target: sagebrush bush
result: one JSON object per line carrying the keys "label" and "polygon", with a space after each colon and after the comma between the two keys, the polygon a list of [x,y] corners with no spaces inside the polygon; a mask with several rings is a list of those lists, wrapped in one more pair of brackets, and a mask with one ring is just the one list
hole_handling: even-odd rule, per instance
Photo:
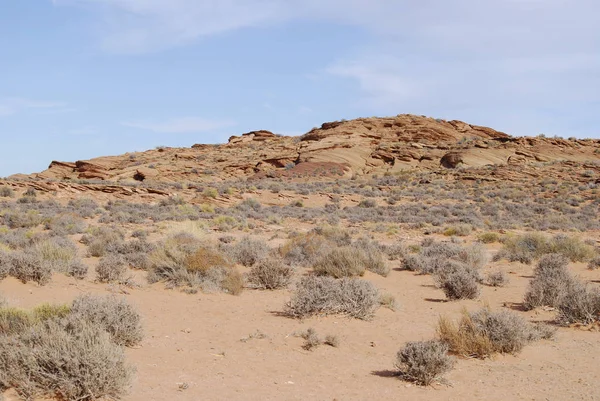
{"label": "sagebrush bush", "polygon": [[262,260],[252,267],[247,278],[251,284],[258,288],[270,290],[285,288],[290,284],[294,273],[294,269],[284,263],[280,258],[271,257]]}
{"label": "sagebrush bush", "polygon": [[530,282],[524,298],[524,305],[526,309],[532,309],[541,306],[551,306],[556,307],[561,303],[562,299],[575,283],[576,281],[567,268],[569,260],[564,255],[558,254],[546,254],[540,258],[534,271],[534,277]]}
{"label": "sagebrush bush", "polygon": [[385,277],[389,274],[390,270],[389,266],[385,263],[381,249],[381,246],[377,242],[369,240],[368,238],[363,237],[358,239],[353,245],[353,246],[362,251],[364,263],[366,270]]}
{"label": "sagebrush bush", "polygon": [[247,267],[251,267],[260,260],[266,257],[269,253],[270,249],[264,241],[252,239],[248,237],[245,237],[237,243],[230,245],[227,249],[227,251],[233,260]]}
{"label": "sagebrush bush", "polygon": [[568,286],[566,290],[562,295],[558,307],[558,321],[565,326],[573,323],[589,324],[595,322],[600,321],[600,290],[589,286],[579,281],[575,281]]}
{"label": "sagebrush bush", "polygon": [[51,230],[54,235],[62,236],[83,233],[87,226],[85,222],[82,218],[72,214],[63,214],[54,216],[50,219],[46,221],[45,225],[46,229]]}
{"label": "sagebrush bush", "polygon": [[147,280],[151,283],[163,281],[175,287],[186,286],[190,287],[193,292],[200,288],[206,292],[224,291],[233,295],[238,295],[243,291],[244,285],[243,276],[219,251],[199,242],[194,236],[178,234],[160,243],[150,256],[150,269]]}
{"label": "sagebrush bush", "polygon": [[471,313],[464,311],[458,325],[444,317],[439,318],[437,332],[440,340],[448,344],[450,351],[458,355],[484,358],[495,353],[519,353],[525,345],[532,341],[542,338],[547,338],[553,335],[553,331],[544,329],[531,324],[515,313],[504,310],[497,312],[493,312],[486,307],[478,311]]}
{"label": "sagebrush bush", "polygon": [[125,355],[122,348],[112,342],[109,335],[99,327],[84,321],[70,318],[61,321],[51,320],[37,324],[19,336],[0,336],[0,388],[14,388],[19,395],[26,399],[45,397],[55,397],[70,401],[104,398],[116,399],[123,395],[129,386],[134,370],[125,361]]}
{"label": "sagebrush bush", "polygon": [[9,260],[11,265],[10,274],[24,283],[31,281],[37,282],[39,285],[44,285],[51,281],[52,274],[52,270],[49,264],[43,263],[39,256],[33,253],[27,253],[23,251],[15,251],[10,254]]}
{"label": "sagebrush bush", "polygon": [[503,248],[495,255],[494,259],[498,260],[505,258],[511,261],[516,261],[527,264],[531,263],[545,254],[556,253],[563,255],[573,262],[583,262],[589,260],[593,255],[593,247],[589,245],[577,238],[563,235],[557,235],[553,238],[549,238],[542,234],[538,233],[527,233],[520,236],[515,236],[506,238]]}
{"label": "sagebrush bush", "polygon": [[67,275],[76,278],[74,279],[82,280],[86,278],[88,273],[88,266],[85,264],[80,260],[74,260],[69,266],[66,273]]}
{"label": "sagebrush bush", "polygon": [[102,283],[107,283],[118,282],[124,280],[127,270],[126,260],[121,255],[115,254],[108,254],[100,259],[95,269],[97,276],[97,280]]}
{"label": "sagebrush bush", "polygon": [[434,279],[438,287],[442,289],[449,300],[470,299],[474,299],[478,297],[480,291],[479,284],[480,278],[478,270],[470,266],[460,262],[452,261],[448,261],[435,271],[434,275]]}
{"label": "sagebrush bush", "polygon": [[140,315],[135,308],[124,299],[120,299],[112,296],[101,297],[87,294],[80,296],[73,301],[70,310],[72,316],[79,320],[84,320],[96,326],[101,328],[110,334],[112,341],[118,345],[131,346],[138,344],[143,339],[143,332]]}
{"label": "sagebrush bush", "polygon": [[589,269],[592,270],[600,269],[600,256],[597,256],[595,257],[589,261],[588,266]]}
{"label": "sagebrush bush", "polygon": [[434,340],[427,341],[409,342],[397,353],[396,366],[404,379],[415,382],[421,385],[429,385],[453,368],[454,364],[453,358],[448,355],[448,345],[440,341]]}
{"label": "sagebrush bush", "polygon": [[485,282],[488,286],[495,287],[503,287],[508,284],[509,280],[508,276],[501,270],[496,270],[492,272],[491,272],[486,275]]}
{"label": "sagebrush bush", "polygon": [[0,335],[10,335],[21,334],[36,324],[48,320],[66,317],[70,312],[69,306],[65,305],[42,304],[29,311],[28,310],[0,305]]}
{"label": "sagebrush bush", "polygon": [[0,197],[10,197],[10,198],[14,197],[14,191],[9,187],[4,186],[0,187]]}
{"label": "sagebrush bush", "polygon": [[2,280],[11,274],[12,267],[12,263],[11,258],[9,253],[4,251],[0,249],[0,281]]}
{"label": "sagebrush bush", "polygon": [[120,230],[116,228],[107,226],[102,226],[98,227],[94,227],[91,229],[89,234],[85,234],[80,241],[88,246],[88,255],[95,257],[102,257],[109,253],[117,252],[120,247],[122,246],[124,238],[124,233]]}
{"label": "sagebrush bush", "polygon": [[48,266],[52,270],[64,273],[66,273],[70,266],[73,262],[77,255],[77,250],[75,244],[67,238],[63,237],[52,237],[35,244],[32,251],[39,256],[40,262]]}
{"label": "sagebrush bush", "polygon": [[307,276],[300,280],[292,297],[286,306],[286,311],[291,317],[302,318],[320,314],[341,314],[360,319],[370,319],[379,305],[378,291],[371,282],[353,278],[336,279],[326,276]]}

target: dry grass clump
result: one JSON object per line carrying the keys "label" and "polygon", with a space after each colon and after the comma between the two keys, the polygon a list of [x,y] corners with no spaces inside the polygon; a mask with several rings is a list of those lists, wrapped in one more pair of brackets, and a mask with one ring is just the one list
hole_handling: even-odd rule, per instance
{"label": "dry grass clump", "polygon": [[30,311],[27,310],[0,305],[0,336],[7,336],[21,334],[36,324],[48,320],[66,317],[70,312],[70,307],[66,305],[41,304]]}
{"label": "dry grass clump", "polygon": [[512,262],[516,261],[528,264],[546,254],[553,253],[558,253],[563,255],[573,262],[583,262],[587,261],[593,257],[594,251],[593,247],[589,245],[577,238],[564,235],[557,235],[553,238],[549,238],[540,233],[527,233],[520,236],[514,236],[506,238],[503,248],[494,256],[495,261],[504,258]]}
{"label": "dry grass clump", "polygon": [[291,317],[304,318],[316,315],[341,314],[364,320],[370,319],[379,305],[378,291],[371,282],[353,278],[335,279],[331,277],[321,276],[308,276],[301,279],[291,299],[286,306],[286,311]]}
{"label": "dry grass clump", "polygon": [[318,275],[325,276],[330,276],[336,278],[362,276],[366,270],[365,261],[365,257],[361,250],[353,247],[342,247],[340,248],[334,248],[320,258],[313,267],[314,272]]}
{"label": "dry grass clump", "polygon": [[223,291],[237,296],[242,292],[244,287],[243,276],[222,254],[208,245],[202,243],[193,236],[185,234],[179,234],[168,238],[157,246],[150,256],[150,267],[148,277],[148,282],[152,283],[163,281],[174,287],[188,286],[191,292],[195,292],[199,288],[206,292]]}
{"label": "dry grass clump", "polygon": [[495,243],[500,241],[500,237],[497,233],[493,232],[484,232],[486,233],[482,233],[477,237],[479,241],[486,244]]}
{"label": "dry grass clump", "polygon": [[128,388],[134,369],[126,364],[124,351],[120,345],[135,345],[141,340],[141,328],[138,314],[123,300],[85,296],[75,300],[71,306],[61,305],[42,305],[30,311],[19,310],[14,308],[0,308],[0,391],[13,387],[21,397],[28,399],[49,397],[70,400],[119,399]]}
{"label": "dry grass clump", "polygon": [[443,235],[448,236],[467,236],[472,232],[473,228],[470,224],[460,224],[458,225],[450,226],[443,231]]}
{"label": "dry grass clump", "polygon": [[454,364],[454,359],[448,355],[448,345],[440,341],[435,340],[410,342],[397,352],[396,366],[404,379],[415,382],[421,385],[429,385],[453,368]]}
{"label": "dry grass clump", "polygon": [[273,290],[287,287],[291,282],[294,272],[293,268],[283,263],[281,259],[274,257],[269,257],[258,262],[249,272],[247,278],[248,282],[257,288],[269,290]]}
{"label": "dry grass clump", "polygon": [[509,279],[505,272],[501,270],[495,270],[495,271],[488,273],[485,278],[485,284],[492,287],[503,287],[507,285],[509,281]]}
{"label": "dry grass clump", "polygon": [[41,263],[46,264],[52,270],[64,273],[68,271],[72,263],[74,263],[77,255],[77,250],[75,244],[67,238],[61,237],[52,237],[35,244],[33,247],[32,251],[39,256]]}
{"label": "dry grass clump", "polygon": [[323,339],[320,338],[315,329],[309,328],[304,332],[302,332],[298,335],[303,338],[305,342],[302,347],[302,348],[306,350],[311,351],[323,344],[328,345],[335,348],[339,347],[340,343],[339,338],[333,335],[328,335]]}
{"label": "dry grass clump", "polygon": [[437,330],[440,340],[448,344],[450,351],[459,355],[471,357],[485,358],[495,353],[510,353],[514,354],[520,352],[525,345],[541,338],[550,338],[554,332],[543,327],[532,325],[515,313],[504,310],[497,312],[493,312],[488,308],[484,308],[472,314],[464,310],[460,320],[457,324],[444,317],[439,318]]}
{"label": "dry grass clump", "polygon": [[384,307],[393,311],[396,311],[398,307],[398,303],[396,299],[393,295],[388,293],[383,293],[385,294],[380,294],[379,300],[379,304]]}

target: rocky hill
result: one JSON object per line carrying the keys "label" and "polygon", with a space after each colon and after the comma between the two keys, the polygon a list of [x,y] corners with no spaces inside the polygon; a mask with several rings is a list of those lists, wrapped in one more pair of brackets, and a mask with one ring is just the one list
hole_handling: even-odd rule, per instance
{"label": "rocky hill", "polygon": [[413,115],[399,115],[391,118],[364,118],[348,121],[329,122],[299,137],[278,136],[268,131],[256,131],[237,136],[232,136],[226,144],[214,145],[195,144],[190,148],[159,148],[148,151],[72,162],[52,161],[46,171],[26,176],[21,175],[12,177],[27,181],[46,182],[51,181],[81,185],[102,184],[104,188],[125,186],[137,183],[207,183],[239,178],[248,179],[275,177],[298,179],[322,179],[370,174],[393,174],[408,170],[418,170],[457,175],[465,179],[518,179],[525,177],[544,175],[562,165],[581,170],[598,170],[600,165],[600,140],[533,137],[514,137],[490,128],[472,125],[457,120],[449,121]]}

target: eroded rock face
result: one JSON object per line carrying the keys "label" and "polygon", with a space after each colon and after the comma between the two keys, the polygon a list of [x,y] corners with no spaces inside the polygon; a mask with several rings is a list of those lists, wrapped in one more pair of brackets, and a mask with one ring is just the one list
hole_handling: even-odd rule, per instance
{"label": "eroded rock face", "polygon": [[252,131],[238,136],[232,136],[227,144],[217,145],[196,144],[189,148],[164,148],[120,156],[98,158],[74,163],[53,161],[45,172],[30,175],[35,178],[103,180],[116,183],[150,179],[156,182],[209,182],[217,180],[269,176],[286,176],[285,171],[294,171],[289,177],[300,177],[306,174],[340,176],[401,171],[406,168],[432,171],[454,169],[459,165],[468,168],[510,165],[522,166],[563,161],[583,162],[600,160],[600,140],[568,140],[557,138],[514,138],[502,132],[456,120],[448,121],[413,115],[399,115],[387,118],[364,118],[347,121],[328,122],[300,137],[279,136],[267,130]]}
{"label": "eroded rock face", "polygon": [[457,168],[460,164],[464,163],[463,158],[464,154],[460,152],[450,152],[446,154],[440,159],[440,165],[446,168]]}

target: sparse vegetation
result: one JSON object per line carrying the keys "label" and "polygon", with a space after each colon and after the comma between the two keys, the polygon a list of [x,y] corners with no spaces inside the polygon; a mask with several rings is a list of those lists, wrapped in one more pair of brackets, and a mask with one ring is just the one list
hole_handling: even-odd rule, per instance
{"label": "sparse vegetation", "polygon": [[404,379],[415,382],[421,385],[429,385],[453,368],[454,364],[454,360],[448,354],[448,345],[440,341],[434,340],[429,341],[409,342],[397,353],[397,357],[396,366]]}
{"label": "sparse vegetation", "polygon": [[553,335],[553,331],[530,324],[514,312],[504,310],[497,312],[493,312],[487,308],[471,313],[464,311],[458,325],[445,317],[439,319],[437,331],[440,340],[448,344],[450,351],[458,355],[473,357],[484,358],[497,353],[510,353],[514,354],[520,352],[524,346],[530,342],[543,338],[548,338]]}
{"label": "sparse vegetation", "polygon": [[369,282],[354,278],[335,279],[330,277],[309,276],[301,279],[290,301],[286,306],[286,310],[289,315],[298,318],[305,318],[314,315],[341,314],[360,319],[370,319],[379,305],[378,290]]}
{"label": "sparse vegetation", "polygon": [[279,258],[271,257],[269,258],[263,259],[253,266],[248,275],[248,281],[257,288],[271,290],[286,288],[290,283],[294,273],[293,268],[284,264]]}

